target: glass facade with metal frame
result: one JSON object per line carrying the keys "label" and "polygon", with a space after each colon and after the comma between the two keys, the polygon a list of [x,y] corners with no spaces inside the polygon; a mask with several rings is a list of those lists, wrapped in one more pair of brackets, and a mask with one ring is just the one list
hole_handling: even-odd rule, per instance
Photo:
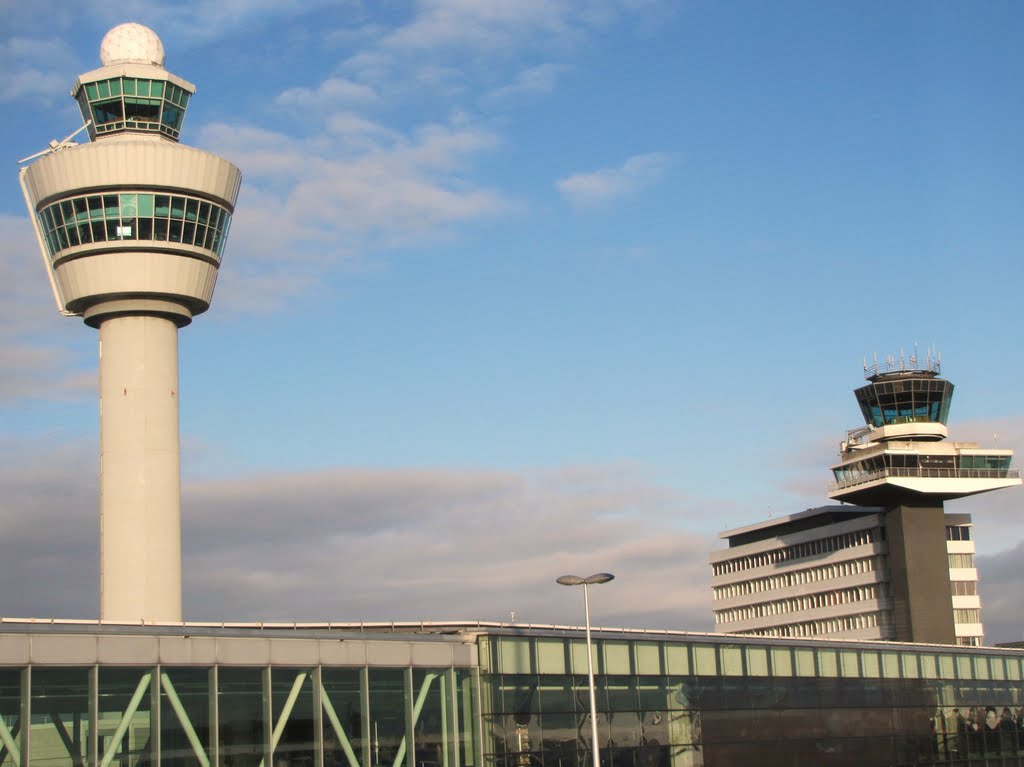
{"label": "glass facade with metal frame", "polygon": [[[61,646],[63,638],[34,629],[31,644],[0,629],[0,767],[103,765],[244,766],[297,765],[355,767],[588,767],[591,754],[586,642],[578,628],[500,626],[431,628],[421,636],[365,633],[267,635],[258,629],[192,637],[165,630],[158,636],[108,634],[104,628]],[[1024,765],[1024,651],[1018,650],[598,630],[594,643],[599,742],[602,767],[790,766],[821,765]],[[342,664],[324,660],[342,649],[350,654]],[[155,664],[143,644],[161,647]],[[458,662],[435,663],[446,653]]]}

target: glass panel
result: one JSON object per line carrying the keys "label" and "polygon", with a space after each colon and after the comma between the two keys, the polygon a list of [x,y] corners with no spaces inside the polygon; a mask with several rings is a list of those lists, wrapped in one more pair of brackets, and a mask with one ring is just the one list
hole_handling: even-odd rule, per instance
{"label": "glass panel", "polygon": [[768,660],[768,656],[767,649],[762,647],[748,647],[746,651],[747,653],[747,674],[750,676],[757,676],[761,677],[769,675]]}
{"label": "glass panel", "polygon": [[184,219],[185,202],[185,198],[177,196],[173,196],[171,199],[171,208],[170,217],[173,219]]}
{"label": "glass panel", "polygon": [[218,671],[219,746],[222,762],[240,767],[258,767],[264,759],[264,742],[270,738],[264,727],[263,705],[264,699],[262,668],[243,668],[221,667]]}
{"label": "glass panel", "polygon": [[912,679],[919,677],[918,664],[918,656],[914,653],[903,653],[902,655],[903,677]]}
{"label": "glass panel", "polygon": [[350,760],[361,763],[363,750],[362,727],[363,716],[360,686],[360,673],[358,669],[325,668],[322,673],[323,695],[324,764],[350,765]]}
{"label": "glass panel", "polygon": [[628,674],[632,673],[630,658],[630,645],[626,642],[622,642],[602,641],[604,659],[604,663],[601,670],[602,674]]}
{"label": "glass panel", "polygon": [[689,649],[687,645],[667,644],[665,650],[667,669],[670,674],[677,675],[690,675]]}
{"label": "glass panel", "polygon": [[660,652],[660,645],[654,643],[638,642],[634,644],[635,650],[636,668],[637,674],[658,674],[662,673]]}
{"label": "glass panel", "polygon": [[312,674],[309,670],[274,667],[272,671],[272,704],[274,731],[281,733],[274,751],[273,763],[296,764],[312,764],[314,757],[314,714],[312,688]]}
{"label": "glass panel", "polygon": [[88,99],[91,101],[98,99],[98,89],[96,83],[88,83],[85,87],[87,94]]}
{"label": "glass panel", "polygon": [[136,81],[134,78],[124,77],[122,80],[123,93],[127,95],[135,95],[136,91]]}
{"label": "glass panel", "polygon": [[953,680],[956,678],[952,656],[946,655],[939,656],[940,679]]}
{"label": "glass panel", "polygon": [[98,220],[103,218],[103,202],[101,197],[97,195],[87,198],[90,215],[90,220]]}
{"label": "glass panel", "polygon": [[[571,640],[570,645],[571,668],[570,671],[575,674],[587,674],[588,667],[586,643],[580,640]],[[596,657],[597,647],[593,647],[591,655],[596,674]],[[215,235],[211,250],[215,249],[219,242],[219,235]]]}
{"label": "glass panel", "polygon": [[[538,671],[542,674],[565,674],[567,670],[565,646],[561,640],[553,639],[545,639],[537,638],[536,643],[538,662]],[[197,244],[201,244],[202,240],[197,236]]]}
{"label": "glass panel", "polygon": [[[973,658],[973,663],[974,679],[981,680],[987,680],[990,678],[988,658],[984,656],[977,656]],[[964,678],[971,678],[969,677],[961,677]]]}
{"label": "glass panel", "polygon": [[155,196],[155,208],[154,215],[157,217],[168,217],[170,213],[170,197],[167,195],[158,195]]}
{"label": "glass panel", "polygon": [[110,93],[111,96],[121,96],[121,82],[120,78],[109,81]]}
{"label": "glass panel", "polygon": [[183,668],[163,667],[161,675],[160,734],[161,767],[191,767],[200,763],[196,753],[208,758],[210,750],[209,735],[212,730],[209,715],[210,670],[202,668]]}
{"label": "glass panel", "polygon": [[862,673],[865,678],[877,678],[881,676],[881,671],[877,652],[869,651],[862,651],[861,655]]}
{"label": "glass panel", "polygon": [[21,671],[17,669],[6,668],[0,670],[0,725],[6,730],[3,741],[0,741],[0,767],[19,767],[17,762],[7,748],[4,741],[10,739],[20,749],[23,745],[20,698],[21,684]]}
{"label": "glass panel", "polygon": [[818,650],[818,660],[819,672],[822,677],[838,677],[838,663],[836,650]]}
{"label": "glass panel", "polygon": [[959,656],[956,658],[957,678],[963,680],[973,680],[972,658],[969,656]]}
{"label": "glass panel", "polygon": [[450,741],[446,730],[450,730],[448,703],[452,698],[453,692],[450,688],[451,681],[447,672],[442,669],[433,670],[415,669],[413,673],[413,684],[414,700],[423,701],[418,717],[414,709],[414,740],[416,748],[415,762],[418,767],[436,767],[455,762],[455,744]]}
{"label": "glass panel", "polygon": [[500,671],[504,674],[529,673],[533,671],[531,659],[531,644],[529,638],[505,637],[498,638]]}
{"label": "glass panel", "polygon": [[399,748],[405,742],[405,718],[406,706],[412,704],[407,699],[404,680],[406,670],[400,669],[369,668],[369,703],[370,733],[373,745],[371,758],[374,765],[391,765],[395,764]]}
{"label": "glass panel", "polygon": [[720,646],[720,666],[722,670],[722,674],[726,676],[739,676],[743,675],[743,652],[741,647],[737,646]]}
{"label": "glass panel", "polygon": [[883,674],[885,678],[899,678],[900,674],[900,666],[898,654],[891,652],[884,652],[881,654]]}
{"label": "glass panel", "polygon": [[716,650],[715,646],[701,645],[694,645],[694,668],[696,675],[702,675],[713,676],[717,675]]}
{"label": "glass panel", "polygon": [[133,194],[120,194],[120,208],[122,218],[134,218],[137,214],[137,195]]}
{"label": "glass panel", "polygon": [[97,83],[98,89],[99,97],[106,98],[110,96],[110,90],[108,81],[102,81]]}
{"label": "glass panel", "polygon": [[154,97],[161,97],[163,94],[164,86],[165,84],[161,81],[150,81],[150,95]]}
{"label": "glass panel", "polygon": [[796,675],[803,677],[811,677],[815,676],[815,672],[814,651],[806,648],[796,648],[794,652],[796,667]]}
{"label": "glass panel", "polygon": [[103,196],[104,213],[104,217],[108,219],[116,219],[120,217],[119,208],[119,197],[115,194]]}
{"label": "glass panel", "polygon": [[150,217],[154,215],[154,195],[150,194],[138,194],[137,197],[138,215],[143,216]]}
{"label": "glass panel", "polygon": [[792,660],[789,648],[773,647],[771,651],[773,676],[780,677],[788,677],[793,675]]}
{"label": "glass panel", "polygon": [[137,82],[137,95],[142,96],[150,96],[150,81],[148,80],[139,79]]}
{"label": "glass panel", "polygon": [[[44,767],[73,767],[84,764],[87,754],[89,731],[89,699],[88,668],[36,668],[32,672],[32,704],[33,722],[31,736],[31,763]],[[7,761],[0,760],[0,764],[7,765]]]}
{"label": "glass panel", "polygon": [[87,198],[81,197],[73,200],[75,219],[80,222],[84,221],[88,221],[89,218]]}
{"label": "glass panel", "polygon": [[199,201],[195,199],[190,199],[186,200],[185,217],[186,221],[196,222],[198,210],[199,205]]}
{"label": "glass panel", "polygon": [[[99,688],[97,722],[101,760],[109,763],[109,757],[121,767],[132,767],[151,763],[154,755],[150,753],[152,717],[150,707],[152,697],[153,673],[151,669],[101,667],[99,671]],[[124,735],[115,741],[114,735],[123,728]]]}
{"label": "glass panel", "polygon": [[[1017,681],[1021,680],[1020,667],[1020,661],[1015,658],[1007,658],[1005,661],[1007,673],[1007,679]],[[1024,729],[1024,720],[1022,720],[1021,725]]]}
{"label": "glass panel", "polygon": [[990,678],[994,680],[1001,681],[1006,679],[1004,660],[998,657],[988,657],[991,674]]}

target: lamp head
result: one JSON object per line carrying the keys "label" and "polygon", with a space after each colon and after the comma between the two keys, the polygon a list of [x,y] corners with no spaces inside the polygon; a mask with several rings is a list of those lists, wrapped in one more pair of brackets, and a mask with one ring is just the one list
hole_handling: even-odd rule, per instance
{"label": "lamp head", "polygon": [[615,576],[612,573],[595,573],[587,578],[583,578],[573,575],[565,575],[556,579],[557,583],[568,586],[585,585],[593,585],[605,583],[613,580]]}

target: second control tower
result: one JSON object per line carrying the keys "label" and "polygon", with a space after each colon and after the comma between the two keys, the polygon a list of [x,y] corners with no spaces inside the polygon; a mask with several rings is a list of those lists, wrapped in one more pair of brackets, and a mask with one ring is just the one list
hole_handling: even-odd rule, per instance
{"label": "second control tower", "polygon": [[21,173],[21,183],[59,310],[99,330],[100,449],[100,620],[136,623],[181,621],[180,491],[177,348],[177,330],[209,308],[241,181],[239,169],[218,156],[179,144],[178,137],[194,86],[164,69],[164,47],[154,31],[131,22],[115,27],[104,37],[100,50],[101,67],[79,77],[72,91],[88,127],[90,143],[56,142]]}
{"label": "second control tower", "polygon": [[838,501],[884,508],[895,640],[921,642],[954,643],[955,631],[950,591],[944,501],[1021,484],[1017,471],[1010,468],[1013,450],[981,447],[976,443],[947,441],[947,421],[954,385],[940,377],[941,369],[938,358],[918,359],[915,354],[909,360],[890,358],[884,364],[864,365],[868,384],[854,391],[866,425],[848,433],[840,448],[840,462],[832,467],[834,481],[829,487],[829,497]]}

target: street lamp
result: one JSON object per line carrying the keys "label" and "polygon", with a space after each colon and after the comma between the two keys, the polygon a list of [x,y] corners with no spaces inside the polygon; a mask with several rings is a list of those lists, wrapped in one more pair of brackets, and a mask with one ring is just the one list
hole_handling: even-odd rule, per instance
{"label": "street lamp", "polygon": [[610,573],[597,573],[585,578],[573,575],[565,575],[556,579],[557,583],[567,586],[574,586],[583,585],[584,591],[587,660],[592,736],[593,767],[600,767],[596,704],[595,681],[594,683],[588,588],[591,585],[606,583],[614,579],[614,575]]}

